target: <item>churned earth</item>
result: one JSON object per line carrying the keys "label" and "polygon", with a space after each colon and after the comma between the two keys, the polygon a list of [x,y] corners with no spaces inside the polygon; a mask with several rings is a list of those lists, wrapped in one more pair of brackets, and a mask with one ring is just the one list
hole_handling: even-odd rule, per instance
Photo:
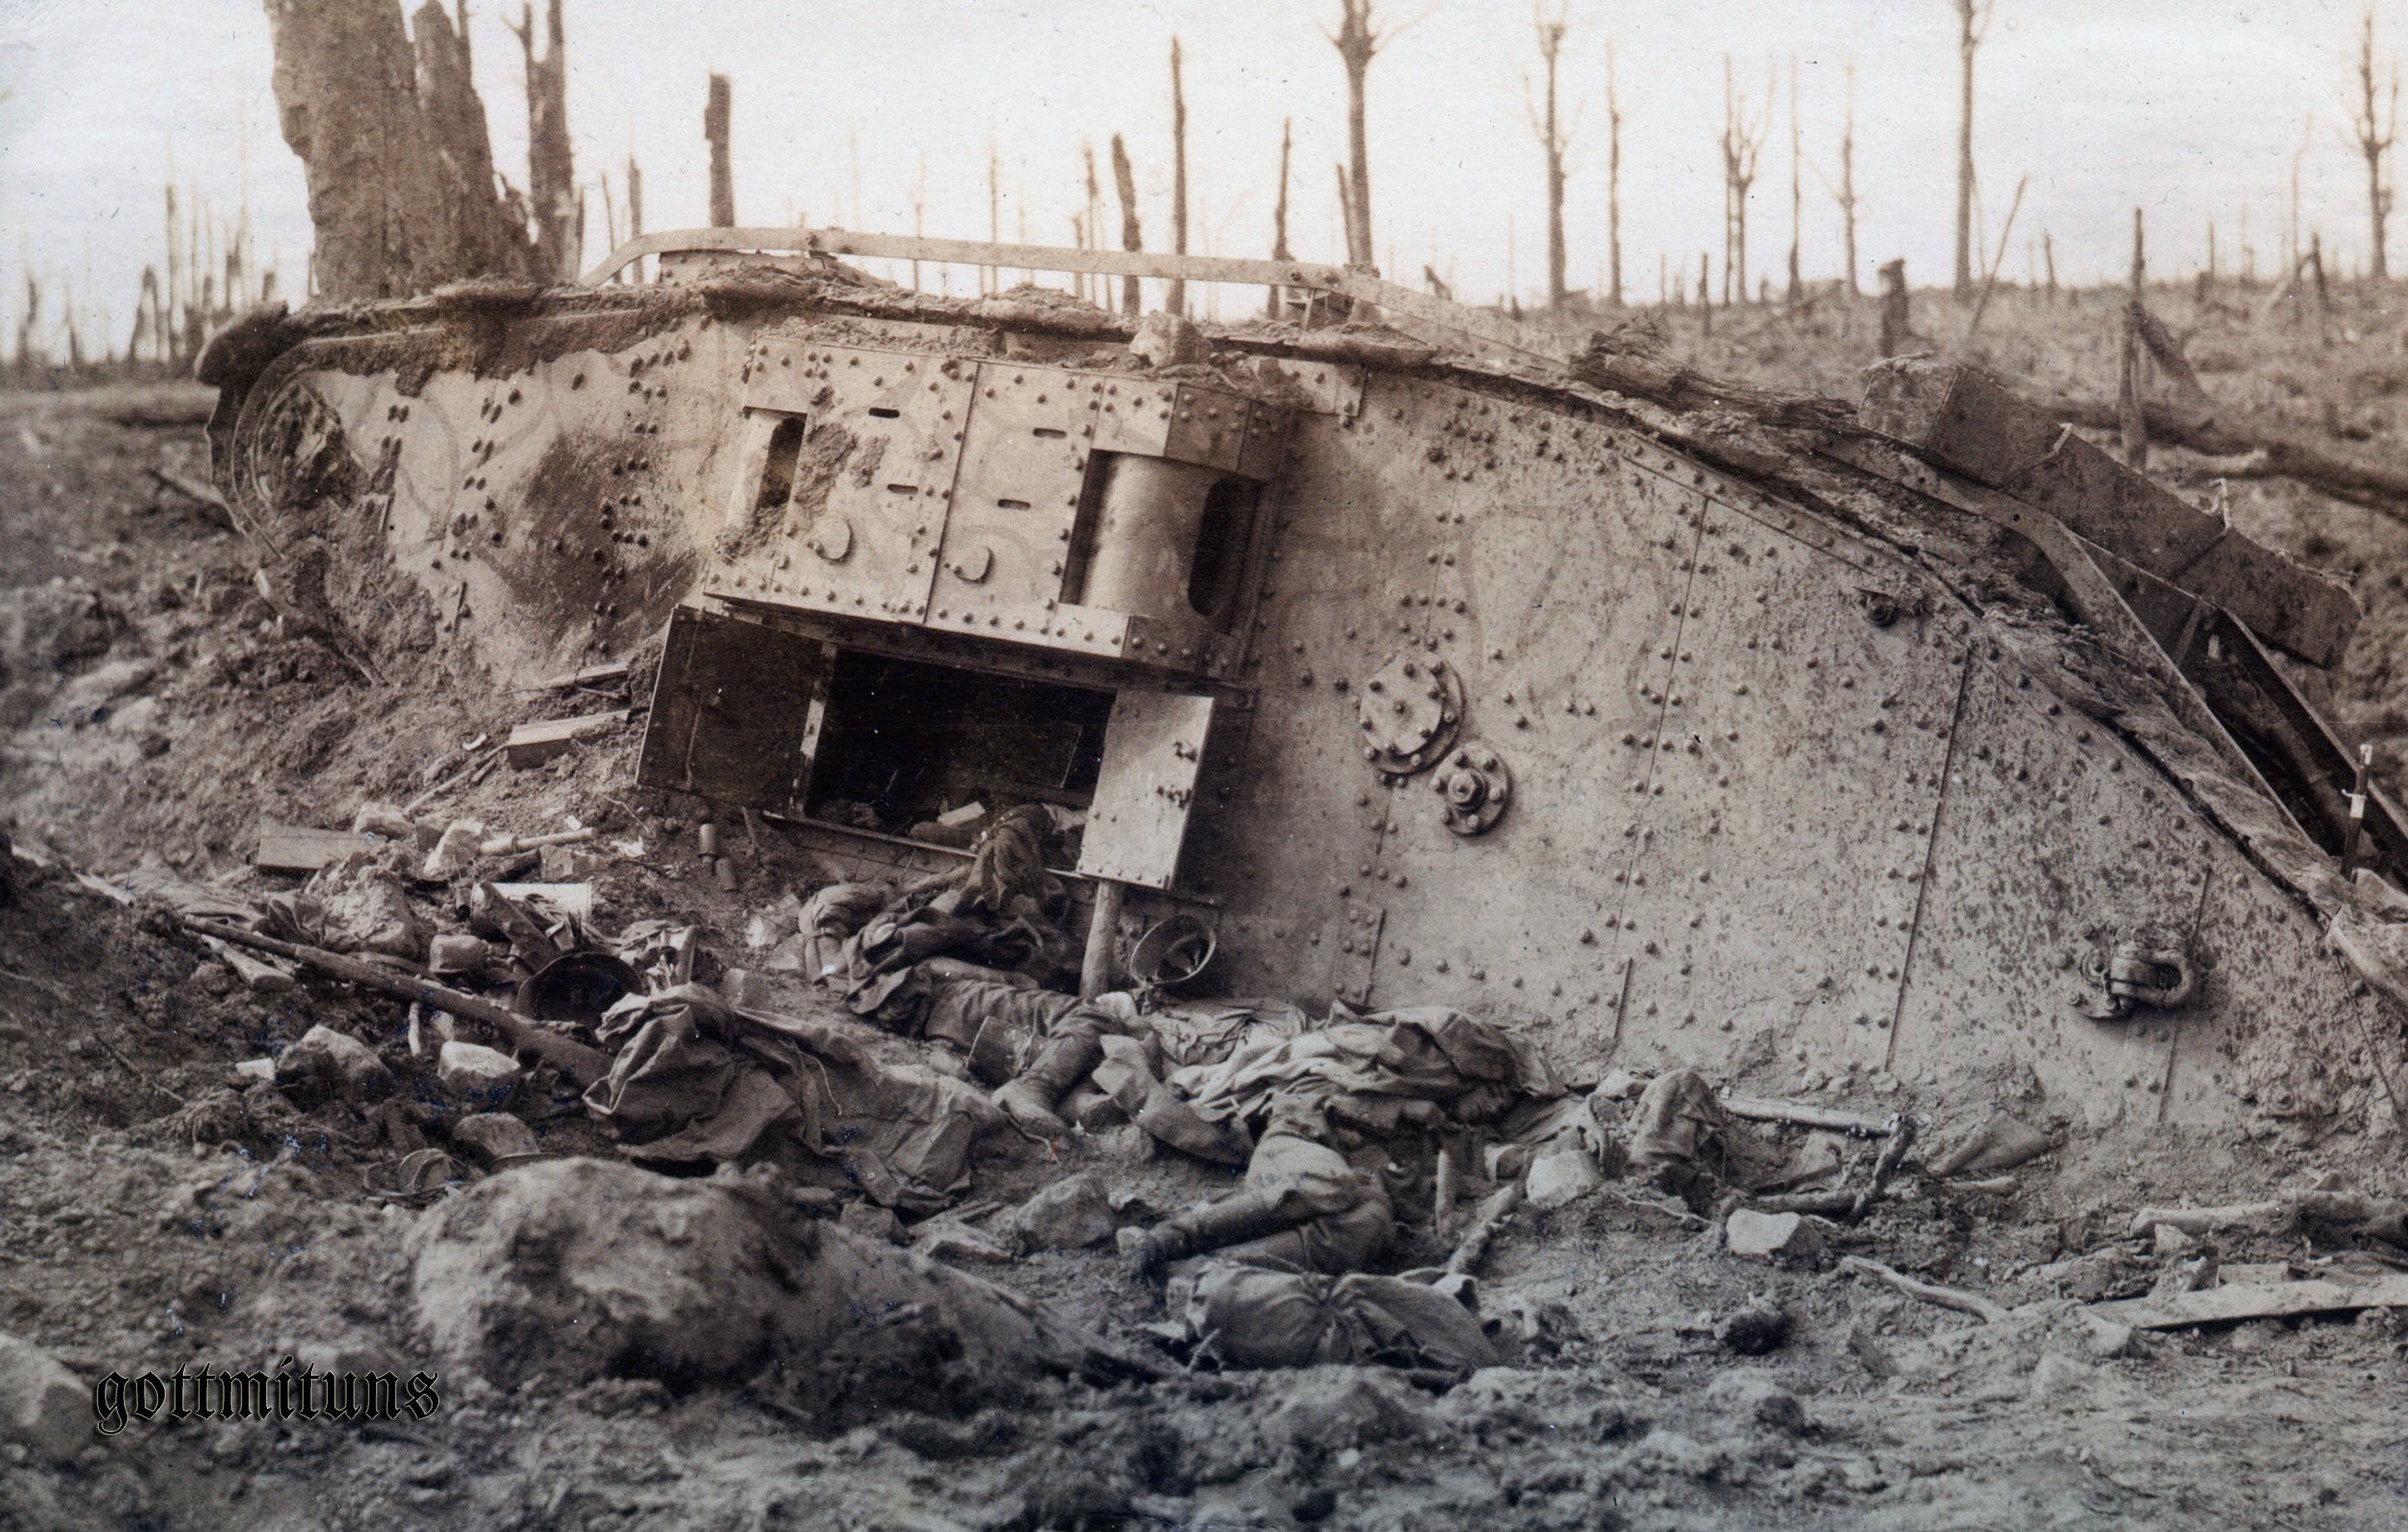
{"label": "churned earth", "polygon": [[[472,676],[406,672],[371,685],[259,596],[240,538],[149,470],[205,480],[204,394],[171,384],[0,399],[0,802],[19,854],[0,923],[0,1331],[41,1349],[77,1378],[300,1361],[363,1371],[438,1369],[441,1406],[430,1419],[368,1423],[142,1422],[54,1457],[21,1440],[0,1447],[0,1527],[1040,1527],[1653,1528],[2397,1527],[2408,1514],[2408,1324],[2399,1310],[2124,1335],[2086,1320],[2085,1302],[2141,1294],[2197,1253],[2130,1225],[2141,1206],[2239,1202],[2312,1185],[2400,1195],[2401,1138],[2335,1138],[2318,1123],[2113,1157],[2074,1138],[2002,1175],[1946,1181],[1910,1159],[1885,1200],[1785,1265],[1730,1254],[1716,1224],[1633,1180],[1508,1224],[1480,1273],[1484,1312],[1528,1316],[1522,1361],[1446,1387],[1378,1368],[1331,1367],[1104,1384],[1054,1379],[964,1417],[901,1408],[836,1429],[771,1387],[678,1386],[652,1377],[531,1378],[508,1390],[437,1360],[412,1294],[412,1206],[370,1196],[395,1155],[391,1127],[354,1104],[289,1095],[232,1067],[279,1052],[321,1024],[366,1041],[405,1082],[423,1079],[399,1002],[330,982],[254,992],[143,897],[128,905],[76,875],[133,886],[170,878],[251,897],[294,883],[250,870],[257,819],[340,827],[363,802],[435,795],[425,811],[536,834],[570,816],[647,848],[597,876],[606,925],[650,918],[700,924],[730,964],[752,949],[752,921],[824,878],[769,823],[728,838],[738,886],[724,889],[693,851],[695,806],[636,793],[632,728],[532,769],[466,778],[470,750],[537,709],[592,711],[592,697],[513,698]],[[2332,701],[2396,780],[2408,723],[2389,710],[2391,655],[2408,637],[2398,523],[2269,480],[2237,487],[2234,523],[2352,580],[2370,611]],[[1161,1209],[1213,1193],[1225,1173],[1137,1152],[1130,1135],[1096,1134],[1054,1151],[1009,1137],[982,1155],[972,1197],[1007,1207],[1078,1170]],[[966,1267],[1135,1352],[1163,1300],[1106,1246]],[[2214,1235],[2223,1264],[2297,1262],[2302,1274],[2382,1275],[2401,1253],[2323,1231]],[[1816,336],[1809,320],[1745,315],[1765,373],[1842,388],[1789,359],[1869,335],[1862,312],[1850,337]],[[547,1154],[617,1156],[569,1096],[517,1107]],[[1995,1323],[1916,1300],[1841,1265],[1856,1254],[2000,1306]],[[1808,1081],[1798,1091],[1871,1113],[1932,1109],[1896,1082]],[[1787,1317],[1783,1344],[1739,1355],[1716,1327],[1760,1298]],[[1441,1257],[1425,1204],[1406,1215],[1402,1264]],[[2390,321],[2350,344],[2391,366],[2402,346]],[[2049,1127],[2050,1102],[2030,1095],[1985,1105]],[[1925,1131],[1934,1150],[1979,1124],[1946,1119]],[[917,1046],[879,1035],[870,1045],[899,1062]]]}

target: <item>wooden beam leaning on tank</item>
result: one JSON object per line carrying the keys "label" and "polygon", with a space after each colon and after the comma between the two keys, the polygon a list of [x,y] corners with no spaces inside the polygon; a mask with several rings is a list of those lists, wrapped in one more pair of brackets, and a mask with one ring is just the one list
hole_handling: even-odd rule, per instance
{"label": "wooden beam leaning on tank", "polygon": [[2228,610],[2266,641],[2321,668],[2336,662],[2359,621],[2357,604],[2344,588],[2233,531],[2223,520],[2200,509],[2074,435],[2071,429],[1975,368],[1903,357],[1869,368],[1859,422],[1933,463],[2050,514],[2077,535],[2140,569]]}

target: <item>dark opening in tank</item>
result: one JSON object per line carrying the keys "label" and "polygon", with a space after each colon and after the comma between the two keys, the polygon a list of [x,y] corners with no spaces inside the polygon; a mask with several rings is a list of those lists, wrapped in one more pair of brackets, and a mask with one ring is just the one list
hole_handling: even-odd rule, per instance
{"label": "dark opening in tank", "polygon": [[796,470],[804,438],[805,421],[800,417],[790,416],[781,420],[772,432],[767,445],[755,504],[755,509],[767,510],[783,507],[792,495]]}
{"label": "dark opening in tank", "polygon": [[975,805],[990,814],[1030,802],[1082,811],[1093,799],[1113,696],[1105,692],[968,671],[925,663],[849,651],[838,654],[830,680],[806,811],[816,820],[946,844],[968,845],[985,816],[967,812]]}

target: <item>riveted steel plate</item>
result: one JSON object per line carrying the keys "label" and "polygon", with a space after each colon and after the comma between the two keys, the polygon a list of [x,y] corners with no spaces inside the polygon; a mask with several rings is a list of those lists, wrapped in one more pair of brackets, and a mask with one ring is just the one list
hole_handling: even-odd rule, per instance
{"label": "riveted steel plate", "polygon": [[[1700,501],[1681,622],[1665,645],[1672,663],[1646,764],[1654,809],[1627,869],[1622,949],[1633,961],[1628,1035],[1693,1063],[1730,1054],[1741,1032],[1770,1032],[1783,1049],[1802,1049],[1825,1068],[1883,1061],[1915,914],[1963,666],[1962,642],[1942,620],[1870,622],[1856,594],[1868,574],[1718,500]],[[1921,582],[1910,570],[1893,566],[1883,578],[1912,593]]]}
{"label": "riveted steel plate", "polygon": [[1907,1080],[1947,1080],[2028,1067],[2053,1100],[2075,1102],[2092,1124],[2154,1119],[2168,1061],[2168,1026],[2187,1026],[2214,1005],[2219,981],[2211,968],[2204,997],[2185,1012],[2103,1024],[2082,1015],[2086,992],[2075,972],[2081,950],[2145,924],[2192,931],[2210,866],[2209,835],[2173,788],[2103,727],[2064,707],[2044,686],[1983,659],[1971,679],[1931,856],[1933,875],[1891,1053],[1892,1069]]}
{"label": "riveted steel plate", "polygon": [[1125,690],[1117,694],[1107,726],[1101,769],[1089,811],[1078,871],[1083,874],[1154,888],[1168,888],[1175,880],[1214,704],[1210,696]]}
{"label": "riveted steel plate", "polygon": [[[674,330],[617,352],[574,350],[542,357],[546,327],[534,325],[527,341],[538,359],[499,377],[443,369],[404,390],[394,372],[353,370],[355,342],[332,339],[296,347],[260,381],[262,410],[296,387],[339,422],[355,497],[340,534],[368,538],[329,557],[327,597],[335,612],[392,610],[390,592],[346,594],[345,584],[372,578],[366,549],[380,543],[393,569],[425,592],[438,643],[466,647],[503,681],[530,681],[621,653],[657,629],[691,584],[695,564],[683,506],[710,478],[723,412],[698,408],[725,337]],[[316,502],[286,508],[267,535],[289,554],[327,532]]]}
{"label": "riveted steel plate", "polygon": [[963,444],[963,463],[940,554],[929,624],[1025,641],[1051,641],[1071,620],[1057,609],[1096,420],[1103,398],[1104,379],[989,362],[981,365]]}
{"label": "riveted steel plate", "polygon": [[[739,464],[731,478],[731,500],[713,547],[720,559],[704,584],[708,594],[878,620],[917,622],[927,614],[969,409],[975,365],[939,355],[829,346],[807,336],[778,336],[758,341],[748,358],[743,383],[747,409],[802,422],[803,436],[784,502],[766,507],[746,492],[761,482],[756,464]],[[767,451],[769,437],[756,423],[745,436],[749,451]]]}

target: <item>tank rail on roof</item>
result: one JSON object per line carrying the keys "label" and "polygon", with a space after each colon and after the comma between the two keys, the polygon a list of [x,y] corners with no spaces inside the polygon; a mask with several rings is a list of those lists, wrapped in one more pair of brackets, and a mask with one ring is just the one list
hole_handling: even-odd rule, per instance
{"label": "tank rail on roof", "polygon": [[1387,281],[1369,269],[1354,266],[857,233],[832,228],[783,227],[715,227],[655,232],[622,243],[580,279],[585,286],[598,286],[644,255],[690,251],[800,253],[1300,289],[1329,294],[1380,308],[1393,326],[1428,344],[1459,350],[1467,339],[1559,366],[1569,365],[1577,350],[1566,341],[1498,316]]}

